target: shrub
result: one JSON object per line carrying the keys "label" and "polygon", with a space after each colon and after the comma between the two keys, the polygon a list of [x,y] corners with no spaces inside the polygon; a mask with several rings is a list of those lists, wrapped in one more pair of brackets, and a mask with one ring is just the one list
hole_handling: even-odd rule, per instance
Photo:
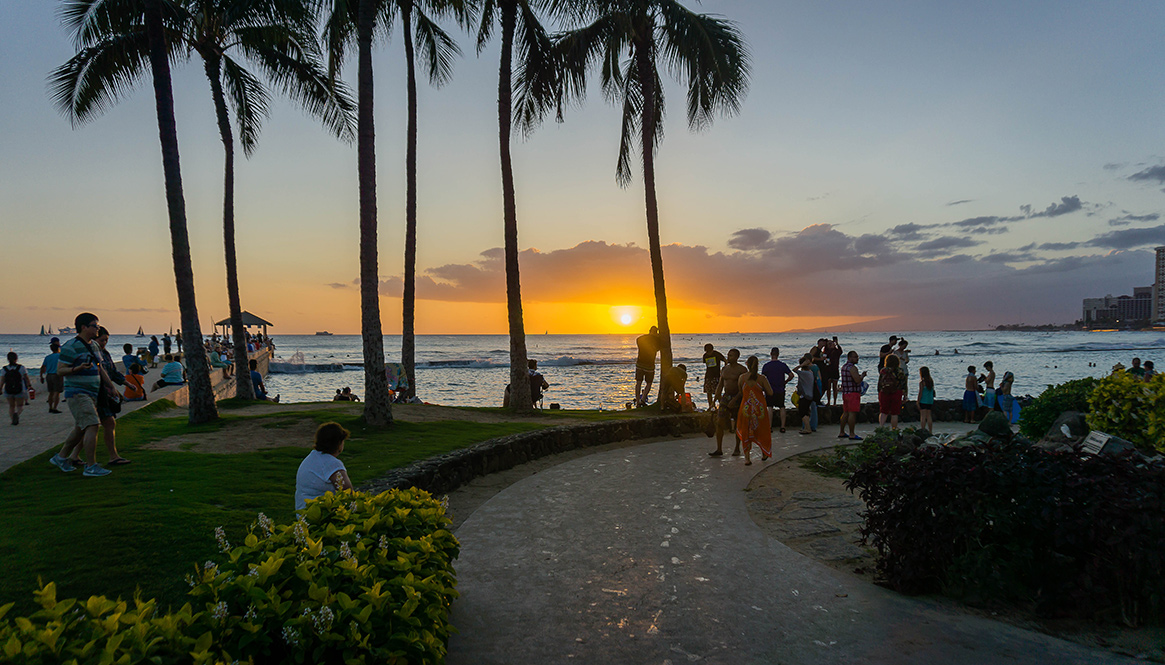
{"label": "shrub", "polygon": [[1123,371],[1117,371],[1099,381],[1090,398],[1090,412],[1086,420],[1091,428],[1126,439],[1145,452],[1165,452],[1165,375],[1154,375],[1149,382]]}
{"label": "shrub", "polygon": [[1050,386],[1028,406],[1022,409],[1019,424],[1021,433],[1033,440],[1041,439],[1059,416],[1066,411],[1076,411],[1083,414],[1089,411],[1089,397],[1098,382],[1095,378],[1088,377]]}
{"label": "shrub", "polygon": [[846,486],[859,491],[868,508],[861,534],[879,551],[878,573],[891,587],[910,593],[942,591],[974,601],[1033,602],[1042,613],[1065,615],[1113,614],[1132,624],[1150,618],[1165,619],[1165,463],[1137,463],[1134,457],[1117,458],[1045,451],[1011,444],[991,444],[981,447],[921,450],[902,457],[882,456],[860,467]]}
{"label": "shrub", "polygon": [[51,582],[35,595],[42,609],[28,617],[3,618],[13,605],[0,606],[0,651],[5,662],[24,663],[70,662],[151,663],[271,662],[296,663],[442,663],[452,628],[447,616],[456,594],[452,562],[460,550],[442,506],[423,490],[392,490],[376,496],[350,492],[330,494],[311,502],[295,524],[277,527],[261,514],[240,546],[232,547],[220,528],[216,533],[225,561],[204,563],[188,578],[197,613],[189,602],[174,613],[157,613],[154,600],[129,603],[92,596],[88,601],[56,600]]}
{"label": "shrub", "polygon": [[853,445],[844,445],[836,447],[826,454],[806,457],[801,463],[802,467],[830,477],[848,478],[857,468],[883,454],[895,452],[902,437],[913,435],[921,430],[907,427],[900,433],[887,427],[878,427],[873,433],[866,435],[860,443]]}

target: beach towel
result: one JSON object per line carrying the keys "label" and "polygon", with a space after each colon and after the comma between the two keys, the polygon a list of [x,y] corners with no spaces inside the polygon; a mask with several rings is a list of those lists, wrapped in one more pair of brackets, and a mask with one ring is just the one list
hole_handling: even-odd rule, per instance
{"label": "beach towel", "polygon": [[762,452],[763,456],[767,458],[771,455],[771,428],[769,412],[766,402],[764,392],[758,383],[747,382],[742,390],[742,399],[737,418],[737,435],[740,440],[745,451],[750,451],[753,444],[758,445]]}

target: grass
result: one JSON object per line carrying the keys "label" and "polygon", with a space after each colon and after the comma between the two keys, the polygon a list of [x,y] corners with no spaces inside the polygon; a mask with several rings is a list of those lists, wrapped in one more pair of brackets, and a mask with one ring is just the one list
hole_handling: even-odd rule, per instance
{"label": "grass", "polygon": [[[209,454],[196,452],[150,449],[145,444],[184,434],[219,433],[230,438],[232,428],[248,421],[277,432],[307,418],[316,422],[337,421],[353,433],[342,457],[356,486],[394,468],[492,438],[551,426],[539,416],[497,424],[450,421],[423,423],[396,422],[390,429],[367,428],[359,418],[359,409],[327,403],[292,413],[273,405],[266,415],[237,415],[239,404],[224,402],[219,422],[189,427],[182,411],[173,410],[175,417],[158,417],[174,406],[167,402],[152,403],[118,421],[118,448],[132,463],[101,479],[82,478],[80,471],[63,475],[48,463],[52,450],[0,474],[0,497],[4,498],[6,513],[0,524],[0,556],[6,572],[0,576],[0,605],[14,600],[18,614],[34,609],[31,593],[39,579],[57,582],[59,597],[130,596],[137,590],[168,605],[185,603],[185,577],[194,564],[215,555],[214,528],[223,525],[230,541],[241,541],[247,527],[261,511],[280,524],[292,520],[295,473],[307,450],[290,446],[236,454]],[[545,415],[591,421],[644,416],[639,412],[549,412]],[[99,458],[104,458],[103,444],[98,442]]]}

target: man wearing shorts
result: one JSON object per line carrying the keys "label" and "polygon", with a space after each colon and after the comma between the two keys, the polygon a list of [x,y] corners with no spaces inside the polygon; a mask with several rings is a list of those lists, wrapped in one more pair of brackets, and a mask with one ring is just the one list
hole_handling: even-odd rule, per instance
{"label": "man wearing shorts", "polygon": [[[843,411],[840,421],[841,429],[838,438],[846,438],[857,441],[862,439],[855,432],[857,415],[861,407],[861,384],[867,372],[858,372],[856,365],[859,359],[859,353],[851,350],[847,355],[847,361],[840,369],[839,383],[842,395]],[[849,431],[848,436],[846,432],[847,423]]]}
{"label": "man wearing shorts", "polygon": [[761,372],[768,380],[773,390],[773,395],[766,395],[767,406],[773,411],[770,418],[770,422],[776,424],[776,413],[779,409],[780,421],[780,432],[786,432],[786,410],[784,402],[785,398],[786,386],[795,376],[786,363],[779,360],[779,348],[774,346],[771,350],[771,360],[761,368]]}
{"label": "man wearing shorts", "polygon": [[652,326],[647,334],[638,337],[636,341],[638,352],[635,376],[636,385],[635,392],[635,400],[636,406],[643,406],[647,404],[647,400],[654,377],[655,367],[655,358],[659,351],[658,327]]}
{"label": "man wearing shorts", "polygon": [[100,329],[97,315],[87,312],[78,315],[74,321],[78,336],[62,345],[57,371],[64,379],[64,397],[75,422],[75,427],[58,453],[51,458],[50,462],[65,472],[73,471],[74,467],[68,459],[78,445],[82,445],[86,463],[83,473],[84,477],[100,477],[112,473],[96,463],[96,442],[100,418],[97,411],[96,401],[103,382],[113,389],[112,383],[100,366],[100,351],[94,341]]}
{"label": "man wearing shorts", "polygon": [[704,346],[705,352],[703,356],[703,361],[706,367],[703,389],[707,397],[709,409],[713,408],[716,389],[718,385],[720,377],[721,365],[726,361],[726,357],[720,352],[715,350],[713,345],[709,343]]}
{"label": "man wearing shorts", "polygon": [[62,412],[58,409],[63,391],[63,379],[57,372],[59,359],[60,343],[58,337],[53,337],[50,341],[50,349],[51,353],[43,359],[40,374],[40,382],[47,385],[47,403],[49,412],[56,414]]}
{"label": "man wearing shorts", "polygon": [[836,404],[840,398],[839,386],[841,358],[843,354],[843,350],[835,335],[831,340],[828,340],[824,352],[826,359],[825,394],[830,405]]}
{"label": "man wearing shorts", "polygon": [[[716,418],[716,432],[717,450],[708,454],[716,458],[723,455],[722,444],[725,430],[731,427],[741,404],[742,394],[740,387],[740,377],[748,372],[747,368],[739,363],[740,351],[732,348],[727,354],[725,367],[721,371],[720,379],[716,391],[716,400],[719,405]],[[740,441],[737,437],[733,456],[740,456]]]}

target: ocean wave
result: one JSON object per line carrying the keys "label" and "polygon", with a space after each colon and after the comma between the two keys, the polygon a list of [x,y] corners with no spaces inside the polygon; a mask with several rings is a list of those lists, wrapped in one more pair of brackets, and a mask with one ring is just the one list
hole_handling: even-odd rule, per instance
{"label": "ocean wave", "polygon": [[342,372],[351,367],[356,368],[342,363],[326,363],[322,364],[304,363],[294,363],[271,361],[268,366],[268,373],[298,374],[328,372]]}

